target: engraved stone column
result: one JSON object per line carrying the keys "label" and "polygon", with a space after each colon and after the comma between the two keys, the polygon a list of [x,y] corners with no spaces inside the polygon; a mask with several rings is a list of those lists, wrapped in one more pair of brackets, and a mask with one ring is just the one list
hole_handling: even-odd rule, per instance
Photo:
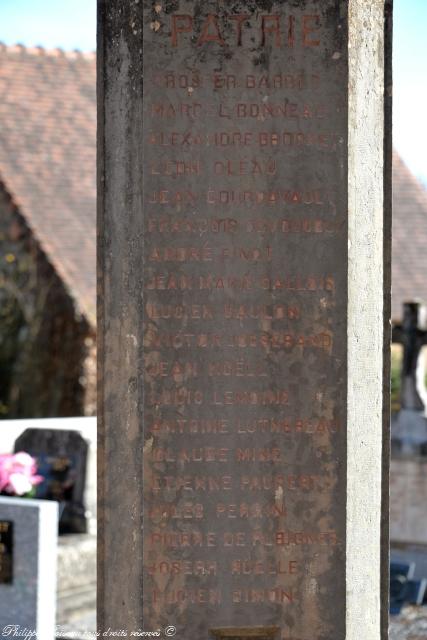
{"label": "engraved stone column", "polygon": [[361,640],[387,638],[388,547],[388,382],[390,223],[390,58],[391,4],[386,0],[221,1],[217,0],[99,0],[99,420],[100,531],[98,597],[100,630],[157,631],[183,639]]}

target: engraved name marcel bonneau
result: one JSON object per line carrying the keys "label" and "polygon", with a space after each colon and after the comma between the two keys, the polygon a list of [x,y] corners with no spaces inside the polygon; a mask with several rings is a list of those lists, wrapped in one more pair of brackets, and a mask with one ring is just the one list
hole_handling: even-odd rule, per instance
{"label": "engraved name marcel bonneau", "polygon": [[[56,628],[56,636],[66,639],[91,640],[94,638],[127,638],[150,637],[172,637],[176,635],[176,627],[172,625],[168,625],[163,629],[159,629],[152,631],[145,631],[141,629],[130,631],[122,629],[116,630],[109,628],[104,631],[68,631],[58,626]],[[27,640],[41,640],[38,635],[36,630],[21,626],[17,624],[3,626],[1,637],[16,638]]]}

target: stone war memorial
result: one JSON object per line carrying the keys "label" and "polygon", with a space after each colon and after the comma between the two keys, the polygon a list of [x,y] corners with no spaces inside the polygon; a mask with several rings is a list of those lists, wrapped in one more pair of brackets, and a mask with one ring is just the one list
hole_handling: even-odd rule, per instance
{"label": "stone war memorial", "polygon": [[98,631],[157,632],[184,640],[361,640],[385,640],[388,636],[389,323],[391,204],[390,185],[391,3],[383,0],[153,0],[103,0],[98,3],[99,369],[99,522]]}

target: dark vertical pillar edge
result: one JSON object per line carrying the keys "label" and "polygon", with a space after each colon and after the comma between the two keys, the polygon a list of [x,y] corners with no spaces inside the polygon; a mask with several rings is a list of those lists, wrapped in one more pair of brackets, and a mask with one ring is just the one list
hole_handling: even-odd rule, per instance
{"label": "dark vertical pillar edge", "polygon": [[133,631],[142,627],[142,522],[142,453],[143,449],[142,414],[142,346],[139,341],[142,331],[142,276],[141,261],[143,228],[141,195],[142,157],[141,142],[142,136],[142,3],[117,0],[98,0],[98,177],[98,258],[98,462],[99,507],[98,512],[98,630],[126,630]]}
{"label": "dark vertical pillar edge", "polygon": [[390,542],[389,525],[390,491],[389,486],[390,477],[389,473],[390,461],[390,384],[391,366],[390,362],[391,328],[391,253],[392,221],[392,70],[393,0],[386,0],[384,11],[385,45],[384,74],[384,111],[385,130],[384,143],[384,348],[383,371],[384,388],[383,393],[383,423],[384,427],[383,442],[383,478],[382,501],[382,529],[381,604],[382,611],[381,620],[381,640],[387,640],[389,636],[389,549]]}
{"label": "dark vertical pillar edge", "polygon": [[103,358],[104,315],[101,301],[103,293],[103,235],[101,231],[103,225],[104,209],[104,193],[103,189],[104,175],[104,124],[105,120],[104,101],[103,69],[104,59],[104,38],[103,29],[105,4],[104,0],[98,0],[97,5],[97,364],[97,517],[97,629],[101,630],[104,625],[103,608],[103,597],[105,580],[103,559],[105,555],[104,538],[104,488],[103,484],[104,476],[103,470],[104,452],[104,418],[103,385],[102,371],[99,365]]}

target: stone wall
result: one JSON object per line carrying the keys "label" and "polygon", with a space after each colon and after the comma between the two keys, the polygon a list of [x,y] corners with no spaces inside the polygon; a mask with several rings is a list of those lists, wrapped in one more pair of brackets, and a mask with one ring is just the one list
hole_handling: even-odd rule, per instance
{"label": "stone wall", "polygon": [[90,381],[86,374],[85,363],[89,349],[86,343],[91,337],[90,329],[84,318],[76,312],[74,302],[16,207],[5,191],[0,189],[0,418],[46,417],[83,415],[85,411],[85,387]]}
{"label": "stone wall", "polygon": [[390,479],[390,532],[392,544],[427,544],[427,458],[415,457],[391,460]]}

